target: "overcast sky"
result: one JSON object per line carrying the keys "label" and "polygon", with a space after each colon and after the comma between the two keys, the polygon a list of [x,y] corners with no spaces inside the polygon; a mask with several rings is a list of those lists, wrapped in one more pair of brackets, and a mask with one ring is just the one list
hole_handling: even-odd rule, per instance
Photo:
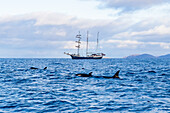
{"label": "overcast sky", "polygon": [[80,30],[82,37],[81,54],[85,54],[85,47],[86,35],[87,29],[89,32],[90,51],[94,52],[96,49],[96,42],[97,32],[100,32],[99,41],[100,51],[106,54],[106,57],[113,58],[121,58],[130,55],[135,54],[139,54],[148,53],[156,56],[168,54],[170,53],[170,0],[0,0],[0,57],[3,58],[5,57],[12,58],[69,58],[70,57],[62,53],[67,52],[76,53],[75,42],[75,36]]}

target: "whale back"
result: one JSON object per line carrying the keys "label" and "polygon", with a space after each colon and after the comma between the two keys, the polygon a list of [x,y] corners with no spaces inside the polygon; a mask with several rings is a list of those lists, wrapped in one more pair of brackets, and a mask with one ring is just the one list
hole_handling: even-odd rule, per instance
{"label": "whale back", "polygon": [[86,77],[92,77],[92,72],[91,72],[88,74],[81,73],[75,75],[77,76]]}

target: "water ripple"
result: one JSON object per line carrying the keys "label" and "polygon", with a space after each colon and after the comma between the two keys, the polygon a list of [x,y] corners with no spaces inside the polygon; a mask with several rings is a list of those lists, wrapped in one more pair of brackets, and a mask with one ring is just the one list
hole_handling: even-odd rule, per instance
{"label": "water ripple", "polygon": [[[170,112],[170,103],[169,99],[170,95],[170,67],[170,63],[169,59],[130,59],[113,59],[91,60],[82,60],[60,59],[40,59],[0,59],[0,112],[119,112]],[[86,73],[93,72],[93,76],[113,76],[115,72],[120,69],[120,79],[88,78],[84,78],[75,76],[76,73]],[[37,70],[31,70],[30,67],[35,67],[40,68]],[[47,66],[47,71],[42,69]]]}

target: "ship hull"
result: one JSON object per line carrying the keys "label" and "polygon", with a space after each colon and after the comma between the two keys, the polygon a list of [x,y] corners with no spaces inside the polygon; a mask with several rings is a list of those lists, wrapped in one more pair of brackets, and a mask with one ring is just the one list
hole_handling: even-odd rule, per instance
{"label": "ship hull", "polygon": [[76,56],[72,56],[71,54],[72,59],[102,59],[102,56],[97,56],[93,57],[93,56],[86,57]]}

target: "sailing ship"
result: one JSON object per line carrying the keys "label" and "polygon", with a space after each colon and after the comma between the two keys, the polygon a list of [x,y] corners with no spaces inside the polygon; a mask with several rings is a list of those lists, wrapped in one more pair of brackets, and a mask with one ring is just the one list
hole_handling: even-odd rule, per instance
{"label": "sailing ship", "polygon": [[[92,53],[88,52],[88,31],[87,34],[86,49],[86,56],[81,56],[80,53],[80,46],[81,42],[80,39],[81,41],[81,36],[80,31],[78,35],[76,35],[76,38],[79,40],[76,41],[77,45],[78,46],[74,46],[77,48],[77,54],[72,54],[64,52],[64,54],[69,55],[70,55],[72,59],[102,59],[104,55],[105,57],[105,54],[103,53]],[[95,50],[98,50],[98,45],[99,41],[98,43],[99,31],[97,34],[97,49]]]}

